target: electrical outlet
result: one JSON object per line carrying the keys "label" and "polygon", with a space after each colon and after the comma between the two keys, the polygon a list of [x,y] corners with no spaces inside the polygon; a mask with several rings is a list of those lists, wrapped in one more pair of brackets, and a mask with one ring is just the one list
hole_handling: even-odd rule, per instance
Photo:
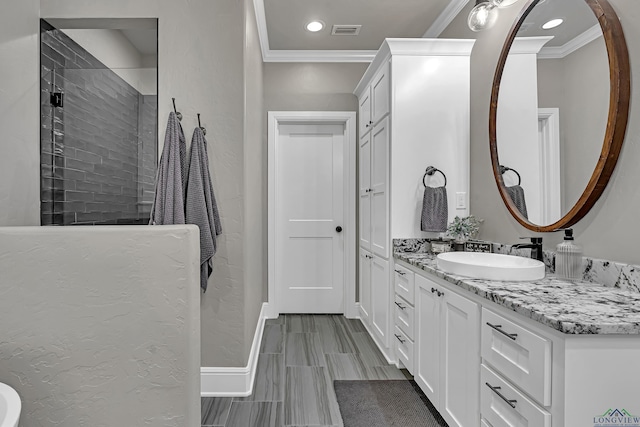
{"label": "electrical outlet", "polygon": [[466,192],[456,192],[456,209],[466,209],[467,205],[466,200]]}

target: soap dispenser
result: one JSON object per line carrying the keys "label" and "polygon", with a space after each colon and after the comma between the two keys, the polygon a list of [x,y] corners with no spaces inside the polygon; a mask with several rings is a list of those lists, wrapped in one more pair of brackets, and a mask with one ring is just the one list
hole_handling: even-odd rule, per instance
{"label": "soap dispenser", "polygon": [[564,241],[556,246],[555,271],[557,276],[562,279],[577,280],[582,279],[582,248],[574,242],[573,231],[572,229],[565,229]]}

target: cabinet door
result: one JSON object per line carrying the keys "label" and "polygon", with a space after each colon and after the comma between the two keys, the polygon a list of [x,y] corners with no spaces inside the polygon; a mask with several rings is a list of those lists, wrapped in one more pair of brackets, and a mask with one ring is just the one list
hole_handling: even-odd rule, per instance
{"label": "cabinet door", "polygon": [[360,246],[370,251],[371,249],[371,196],[372,192],[371,185],[371,132],[360,139],[359,148],[359,201],[360,207],[359,218],[360,240]]}
{"label": "cabinet door", "polygon": [[371,263],[372,255],[368,252],[361,249],[360,252],[359,263],[360,267],[359,286],[360,313],[363,322],[370,324],[371,318]]}
{"label": "cabinet door", "polygon": [[371,104],[370,87],[367,88],[359,99],[359,130],[360,136],[364,135],[370,131],[373,123],[371,119]]}
{"label": "cabinet door", "polygon": [[439,410],[450,427],[464,427],[477,426],[479,418],[479,391],[478,386],[480,374],[479,370],[480,364],[480,313],[478,304],[446,289],[441,289],[445,293],[440,297],[441,307],[441,353],[440,378],[441,390]]}
{"label": "cabinet door", "polygon": [[391,312],[389,308],[390,302],[390,281],[388,265],[388,261],[374,255],[371,261],[371,295],[372,311],[371,316],[373,329],[382,344],[388,348],[389,329]]}
{"label": "cabinet door", "polygon": [[416,304],[415,308],[416,324],[416,356],[414,365],[415,379],[431,402],[437,407],[439,402],[440,358],[439,352],[440,326],[440,302],[436,293],[431,290],[436,285],[422,276],[416,274],[415,279],[416,293],[415,298]]}
{"label": "cabinet door", "polygon": [[389,120],[387,116],[382,122],[374,127],[371,136],[371,228],[371,249],[373,253],[387,259],[389,255],[389,212],[388,205],[389,145]]}
{"label": "cabinet door", "polygon": [[374,125],[378,123],[390,110],[390,87],[389,83],[390,79],[389,72],[390,74],[390,63],[388,62],[383,65],[378,73],[374,78],[371,84],[371,120]]}

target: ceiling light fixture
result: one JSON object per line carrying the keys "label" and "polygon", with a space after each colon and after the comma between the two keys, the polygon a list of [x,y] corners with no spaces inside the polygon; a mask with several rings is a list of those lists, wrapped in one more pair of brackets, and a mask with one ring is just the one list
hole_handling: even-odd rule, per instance
{"label": "ceiling light fixture", "polygon": [[551,29],[557,27],[563,23],[563,19],[559,18],[557,18],[549,21],[542,25],[542,29],[546,30]]}
{"label": "ceiling light fixture", "polygon": [[323,29],[325,25],[324,22],[317,20],[309,22],[305,26],[306,30],[312,32],[317,32]]}
{"label": "ceiling light fixture", "polygon": [[492,27],[497,19],[498,13],[494,0],[476,0],[476,4],[469,14],[468,21],[468,25],[471,30],[475,32],[478,32]]}

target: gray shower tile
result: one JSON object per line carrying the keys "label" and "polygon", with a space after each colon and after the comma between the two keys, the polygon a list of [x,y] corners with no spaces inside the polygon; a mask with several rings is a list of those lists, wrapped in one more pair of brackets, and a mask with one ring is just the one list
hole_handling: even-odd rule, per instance
{"label": "gray shower tile", "polygon": [[329,381],[324,368],[320,367],[286,367],[286,394],[284,404],[284,417],[285,425],[339,425],[341,421],[332,385]]}
{"label": "gray shower tile", "polygon": [[318,332],[314,316],[312,315],[302,315],[290,314],[286,316],[286,333],[294,332],[303,333],[314,332]]}
{"label": "gray shower tile", "polygon": [[260,352],[261,353],[283,353],[284,349],[284,325],[278,324],[272,325],[265,325]]}
{"label": "gray shower tile", "polygon": [[257,367],[253,391],[251,396],[243,398],[235,398],[234,401],[264,401],[268,402],[273,401],[283,401],[284,397],[285,374],[284,365],[284,354],[268,354],[260,354]]}
{"label": "gray shower tile", "polygon": [[319,324],[317,325],[322,345],[322,349],[325,354],[330,353],[356,353],[357,351],[356,344],[350,333],[338,322],[332,322],[324,324]]}
{"label": "gray shower tile", "polygon": [[367,367],[358,354],[326,354],[327,370],[330,380],[364,380],[368,379]]}
{"label": "gray shower tile", "polygon": [[366,333],[353,333],[353,338],[357,348],[357,352],[367,366],[386,366],[388,363],[369,334],[365,332]]}
{"label": "gray shower tile", "polygon": [[229,417],[225,426],[228,427],[247,427],[251,426],[260,427],[283,427],[283,406],[282,402],[246,402],[234,401],[231,406]]}
{"label": "gray shower tile", "polygon": [[227,420],[233,398],[221,397],[203,397],[201,400],[201,424],[208,426],[224,426]]}
{"label": "gray shower tile", "polygon": [[286,366],[324,366],[325,363],[319,333],[287,333],[285,347],[285,362]]}

